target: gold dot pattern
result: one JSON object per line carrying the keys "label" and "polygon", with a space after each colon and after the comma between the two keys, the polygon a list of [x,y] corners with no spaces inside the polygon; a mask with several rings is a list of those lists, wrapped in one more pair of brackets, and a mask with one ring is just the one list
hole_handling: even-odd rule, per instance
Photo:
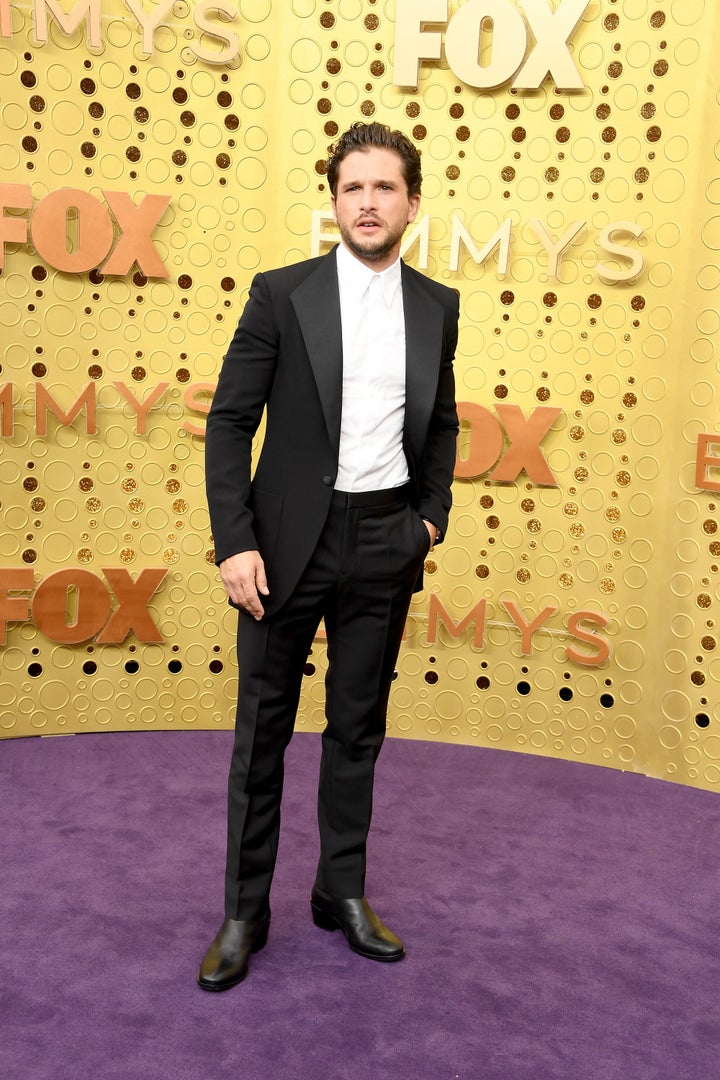
{"label": "gold dot pattern", "polygon": [[[459,291],[462,323],[457,368],[458,398],[486,409],[487,436],[501,440],[500,457],[478,476],[455,482],[455,510],[447,537],[426,561],[426,588],[414,601],[391,698],[391,733],[504,747],[639,770],[708,787],[720,785],[716,728],[713,609],[720,556],[713,491],[697,491],[692,468],[698,434],[715,430],[713,383],[719,325],[714,314],[720,234],[717,187],[714,148],[690,149],[688,126],[701,70],[711,70],[709,5],[590,4],[573,38],[573,54],[588,90],[574,95],[555,90],[551,78],[530,95],[506,85],[484,92],[460,82],[445,60],[423,64],[417,90],[392,85],[395,14],[373,0],[291,0],[284,6],[238,4],[239,56],[228,64],[207,64],[194,53],[195,29],[187,5],[176,5],[151,57],[142,58],[126,8],[108,3],[101,50],[53,29],[45,46],[34,39],[31,10],[16,5],[0,68],[3,158],[9,176],[31,182],[34,202],[60,187],[172,196],[152,236],[170,274],[162,281],[135,264],[126,275],[59,274],[27,244],[7,244],[0,299],[11,340],[0,363],[18,398],[0,466],[3,484],[1,566],[31,568],[36,585],[55,570],[76,565],[103,582],[103,567],[168,571],[148,605],[164,641],[57,645],[29,623],[10,623],[5,655],[12,694],[0,707],[0,735],[153,727],[230,726],[234,693],[233,621],[218,580],[203,493],[201,428],[211,385],[256,271],[309,256],[313,211],[330,205],[324,166],[328,145],[355,118],[375,118],[411,132],[423,151],[424,211],[430,215],[427,271]],[[538,446],[556,483],[539,483],[523,468],[513,480],[493,480],[493,470],[513,451],[512,408],[527,420],[542,408],[560,410]],[[97,432],[86,431],[83,413],[65,425],[50,411],[47,438],[35,431],[36,383],[66,411],[89,384],[94,388]],[[455,212],[480,249],[510,216],[512,235],[507,273],[500,273],[497,246],[480,265],[460,243],[457,272],[449,266]],[[616,221],[636,222],[643,235],[613,239],[646,261],[634,280],[611,285],[600,270],[626,271],[629,260],[602,247],[601,231]],[[320,728],[326,652],[319,638],[304,682],[299,725]],[[550,243],[559,243],[573,222],[585,222],[550,272],[548,249],[532,222],[543,222]],[[552,607],[525,650],[518,620],[530,621]],[[702,236],[702,266],[679,242],[686,235]],[[138,410],[164,384],[140,431]],[[599,636],[610,644],[611,654],[593,666]],[[572,620],[588,611],[603,614],[604,625]],[[97,670],[88,676],[81,663],[89,648]],[[43,674],[28,676],[31,652]],[[407,257],[419,264],[418,240]]]}

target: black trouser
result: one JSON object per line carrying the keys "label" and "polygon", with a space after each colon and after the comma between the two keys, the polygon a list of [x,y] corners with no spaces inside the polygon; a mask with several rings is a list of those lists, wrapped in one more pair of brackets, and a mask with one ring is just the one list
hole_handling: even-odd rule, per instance
{"label": "black trouser", "polygon": [[319,623],[324,617],[328,644],[328,669],[326,679],[326,728],[323,734],[318,800],[320,847],[317,886],[339,898],[363,896],[366,840],[371,819],[374,766],[385,735],[388,696],[412,592],[430,542],[426,525],[405,499],[405,489],[356,495],[335,492],[329,514],[313,556],[293,594],[278,612],[258,622],[241,611],[238,628],[239,690],[235,740],[229,776],[226,916],[250,920],[267,906],[279,835],[284,753],[292,735],[304,668]]}

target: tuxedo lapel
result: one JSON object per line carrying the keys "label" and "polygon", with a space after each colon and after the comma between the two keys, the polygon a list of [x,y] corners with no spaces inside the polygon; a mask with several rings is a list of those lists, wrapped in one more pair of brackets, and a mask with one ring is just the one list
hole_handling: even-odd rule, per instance
{"label": "tuxedo lapel", "polygon": [[[321,261],[316,269],[290,295],[314,375],[330,440],[336,450],[339,445],[342,399],[342,331],[336,256],[334,249]],[[419,464],[430,418],[434,405],[440,361],[442,356],[443,308],[422,288],[421,277],[402,264],[403,305],[406,342],[406,377],[405,438],[406,447],[415,463]]]}
{"label": "tuxedo lapel", "polygon": [[339,293],[335,249],[319,263],[317,268],[295,289],[290,298],[294,308],[314,375],[331,444],[337,450],[339,445],[342,396],[342,335]]}
{"label": "tuxedo lapel", "polygon": [[442,356],[442,343],[444,314],[442,306],[430,297],[420,284],[421,278],[403,264],[402,272],[403,303],[406,341],[406,394],[405,417],[405,444],[416,466],[420,463],[431,414],[434,407],[439,368]]}

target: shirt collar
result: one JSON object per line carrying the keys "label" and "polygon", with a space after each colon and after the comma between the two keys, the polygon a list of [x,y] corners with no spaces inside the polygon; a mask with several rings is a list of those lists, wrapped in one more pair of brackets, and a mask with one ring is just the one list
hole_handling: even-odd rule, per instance
{"label": "shirt collar", "polygon": [[340,243],[337,249],[337,257],[338,277],[342,289],[347,291],[357,299],[363,298],[373,277],[379,276],[381,283],[386,304],[391,304],[401,283],[401,262],[400,257],[389,267],[378,274],[355,257],[344,244]]}

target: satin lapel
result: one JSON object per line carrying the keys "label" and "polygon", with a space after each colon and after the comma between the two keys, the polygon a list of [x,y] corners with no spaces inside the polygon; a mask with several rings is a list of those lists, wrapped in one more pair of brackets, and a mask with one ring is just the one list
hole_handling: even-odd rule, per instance
{"label": "satin lapel", "polygon": [[325,257],[316,270],[295,289],[290,298],[296,314],[315,379],[330,439],[335,449],[339,446],[342,390],[342,330],[335,249]]}
{"label": "satin lapel", "polygon": [[405,425],[406,446],[417,466],[420,462],[428,426],[434,404],[442,352],[442,339],[444,315],[442,306],[428,295],[414,274],[403,263],[402,270],[403,305],[406,341],[406,392]]}

